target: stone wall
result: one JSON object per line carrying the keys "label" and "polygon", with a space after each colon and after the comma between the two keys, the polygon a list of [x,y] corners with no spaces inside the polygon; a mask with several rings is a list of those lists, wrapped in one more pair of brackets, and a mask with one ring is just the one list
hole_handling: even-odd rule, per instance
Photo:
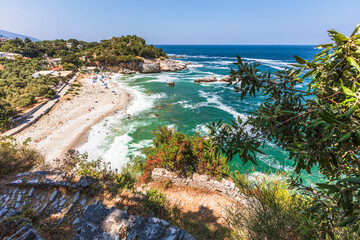
{"label": "stone wall", "polygon": [[216,192],[222,195],[230,198],[236,201],[240,201],[244,199],[244,195],[240,191],[235,185],[235,183],[227,179],[223,179],[219,181],[210,177],[206,175],[200,175],[196,173],[191,177],[184,178],[180,177],[175,173],[167,170],[163,168],[155,168],[152,172],[152,179],[156,181],[166,180],[167,179],[172,181],[175,185],[186,186],[202,189],[213,192]]}

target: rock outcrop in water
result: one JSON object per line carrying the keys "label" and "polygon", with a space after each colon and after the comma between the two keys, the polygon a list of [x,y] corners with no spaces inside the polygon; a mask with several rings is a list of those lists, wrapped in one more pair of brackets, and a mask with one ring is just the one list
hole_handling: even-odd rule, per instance
{"label": "rock outcrop in water", "polygon": [[208,77],[196,79],[193,81],[196,83],[207,83],[216,82],[218,81],[216,77],[214,76],[210,76]]}
{"label": "rock outcrop in water", "polygon": [[229,83],[230,82],[232,78],[231,75],[228,75],[219,80],[222,82],[226,82]]}
{"label": "rock outcrop in water", "polygon": [[207,83],[220,82],[224,82],[228,83],[230,82],[232,78],[231,75],[229,75],[224,77],[219,80],[214,76],[211,76],[203,78],[195,79],[194,82],[197,83]]}

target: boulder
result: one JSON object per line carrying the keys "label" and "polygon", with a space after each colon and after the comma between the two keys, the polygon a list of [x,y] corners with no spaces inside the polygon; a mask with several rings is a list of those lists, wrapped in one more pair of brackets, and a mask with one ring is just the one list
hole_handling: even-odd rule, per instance
{"label": "boulder", "polygon": [[193,81],[196,83],[205,83],[216,82],[217,80],[215,76],[210,76],[208,77],[196,79]]}
{"label": "boulder", "polygon": [[230,76],[232,75],[228,75],[219,80],[222,82],[226,82],[229,83],[230,82],[232,77]]}
{"label": "boulder", "polygon": [[139,64],[139,71],[142,73],[159,73],[161,71],[160,68],[160,64],[161,63],[148,60],[145,60]]}

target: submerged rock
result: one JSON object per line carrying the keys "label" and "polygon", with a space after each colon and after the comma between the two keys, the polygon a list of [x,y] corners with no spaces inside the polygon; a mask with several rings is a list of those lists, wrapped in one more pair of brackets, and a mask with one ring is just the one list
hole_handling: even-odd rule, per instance
{"label": "submerged rock", "polygon": [[208,77],[196,79],[193,81],[196,83],[203,83],[216,82],[217,80],[215,76],[210,76]]}

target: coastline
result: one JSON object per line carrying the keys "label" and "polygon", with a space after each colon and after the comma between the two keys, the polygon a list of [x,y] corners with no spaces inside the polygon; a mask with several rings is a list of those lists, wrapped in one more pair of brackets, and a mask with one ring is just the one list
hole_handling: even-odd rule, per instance
{"label": "coastline", "polygon": [[131,100],[130,94],[112,81],[111,76],[114,73],[107,73],[110,77],[105,78],[104,82],[107,84],[108,88],[100,81],[92,82],[88,74],[83,74],[75,81],[81,85],[80,90],[77,95],[65,95],[48,114],[44,115],[40,120],[31,126],[14,136],[19,141],[23,141],[30,137],[32,141],[29,143],[42,152],[45,156],[45,163],[53,167],[55,158],[62,159],[67,151],[75,148],[85,143],[87,140],[90,129],[96,124],[102,121],[107,117],[120,110],[124,109],[130,104]]}

